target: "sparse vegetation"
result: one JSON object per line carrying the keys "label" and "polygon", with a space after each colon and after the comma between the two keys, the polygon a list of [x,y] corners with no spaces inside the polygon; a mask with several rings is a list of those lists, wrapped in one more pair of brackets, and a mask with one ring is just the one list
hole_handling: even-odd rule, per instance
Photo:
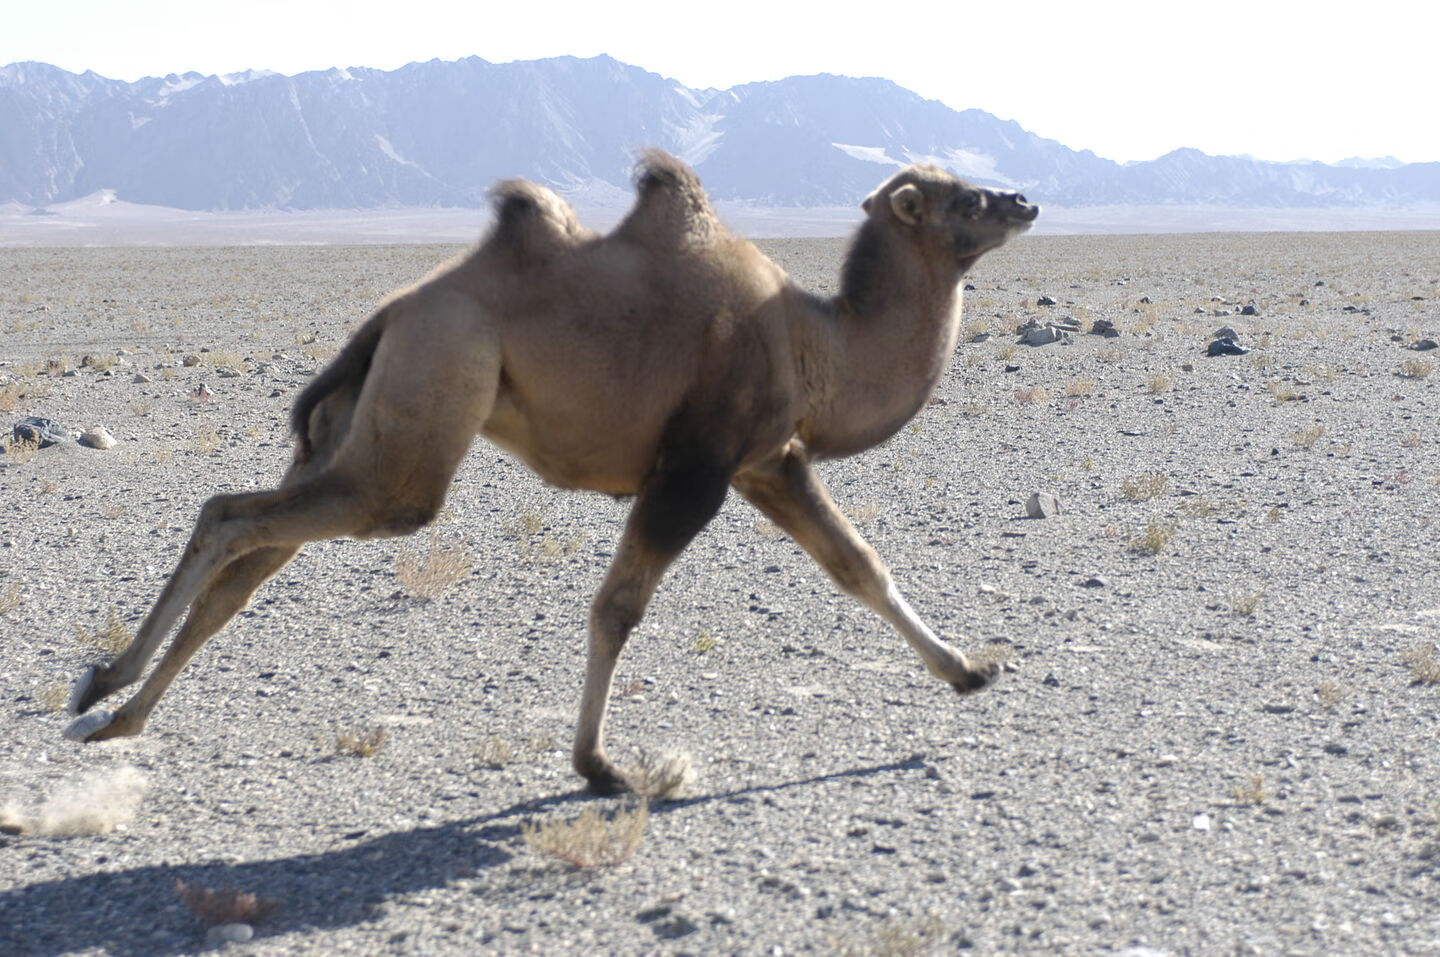
{"label": "sparse vegetation", "polygon": [[637,761],[623,769],[622,775],[636,797],[648,800],[677,800],[686,796],[694,781],[694,774],[691,755],[683,753],[667,753],[653,754],[644,751]]}
{"label": "sparse vegetation", "polygon": [[423,554],[415,548],[408,546],[402,548],[395,562],[395,574],[398,581],[414,597],[422,601],[433,601],[467,576],[472,568],[468,552],[459,543],[441,543],[437,532],[432,531],[428,548]]}
{"label": "sparse vegetation", "polygon": [[1298,396],[1290,384],[1282,380],[1272,380],[1266,383],[1266,388],[1277,402],[1285,402],[1297,400]]}
{"label": "sparse vegetation", "polygon": [[785,537],[785,532],[777,525],[767,519],[760,519],[754,523],[753,528],[760,537],[768,541],[779,541]]}
{"label": "sparse vegetation", "polygon": [[23,599],[20,585],[16,583],[0,593],[0,615],[8,614],[21,606]]}
{"label": "sparse vegetation", "polygon": [[1349,693],[1349,689],[1335,681],[1327,679],[1319,683],[1315,689],[1315,695],[1318,702],[1324,707],[1333,708],[1339,704]]}
{"label": "sparse vegetation", "polygon": [[97,648],[111,655],[117,655],[128,647],[134,636],[125,626],[117,609],[113,607],[108,610],[106,624],[97,632],[90,632],[78,623],[74,626],[77,639],[81,642]]}
{"label": "sparse vegetation", "polygon": [[1215,507],[1206,495],[1192,495],[1183,500],[1177,508],[1177,513],[1183,517],[1196,519],[1205,517],[1213,513]]}
{"label": "sparse vegetation", "polygon": [[67,681],[55,681],[45,685],[36,692],[36,700],[42,710],[51,713],[57,713],[64,709],[68,702],[71,689],[71,684]]}
{"label": "sparse vegetation", "polygon": [[857,941],[853,940],[835,941],[836,951],[842,957],[921,957],[935,952],[945,940],[945,929],[940,917],[931,913],[917,918],[888,918],[875,931],[870,939]]}
{"label": "sparse vegetation", "polygon": [[642,842],[649,815],[649,803],[643,801],[636,806],[615,810],[606,818],[595,805],[588,806],[574,820],[526,821],[521,827],[525,844],[534,852],[558,859],[578,869],[584,869],[619,865],[630,859]]}
{"label": "sparse vegetation", "polygon": [[1403,652],[1403,660],[1410,667],[1415,684],[1440,684],[1440,655],[1437,655],[1435,644],[1417,646]]}
{"label": "sparse vegetation", "polygon": [[214,890],[177,879],[175,883],[175,891],[188,911],[205,925],[211,927],[237,923],[255,924],[263,921],[278,910],[278,902],[230,887]]}
{"label": "sparse vegetation", "polygon": [[371,728],[355,729],[338,733],[335,740],[335,749],[338,754],[355,757],[370,757],[377,753],[389,739],[389,733],[385,728],[377,726]]}
{"label": "sparse vegetation", "polygon": [[1152,374],[1147,378],[1146,383],[1147,387],[1151,393],[1158,394],[1170,391],[1173,385],[1173,380],[1171,376],[1164,372],[1157,372]]}
{"label": "sparse vegetation", "polygon": [[1421,379],[1428,377],[1433,371],[1433,364],[1423,359],[1412,357],[1404,361],[1400,368],[1400,375],[1406,378]]}
{"label": "sparse vegetation", "polygon": [[1291,439],[1296,448],[1307,449],[1313,447],[1326,431],[1324,425],[1316,425],[1309,428],[1292,433]]}
{"label": "sparse vegetation", "polygon": [[1042,405],[1048,401],[1050,397],[1048,392],[1044,387],[1037,386],[1018,390],[1014,392],[1014,397],[1020,404],[1029,404]]}
{"label": "sparse vegetation", "polygon": [[843,509],[844,513],[854,525],[859,526],[867,525],[879,515],[880,509],[877,503],[865,503],[857,505],[847,506]]}
{"label": "sparse vegetation", "polygon": [[705,653],[714,649],[718,643],[718,639],[706,628],[702,628],[697,638],[691,647],[691,650],[700,653]]}
{"label": "sparse vegetation", "polygon": [[492,735],[483,741],[475,750],[475,756],[481,765],[493,769],[498,769],[512,762],[516,755],[515,748],[506,740],[496,735]]}
{"label": "sparse vegetation", "polygon": [[0,440],[0,447],[8,457],[8,461],[23,464],[30,461],[39,450],[39,442],[35,440],[18,440],[9,435]]}
{"label": "sparse vegetation", "polygon": [[1266,593],[1262,590],[1257,591],[1236,593],[1229,595],[1230,608],[1233,615],[1243,617],[1253,616],[1259,607]]}
{"label": "sparse vegetation", "polygon": [[1128,500],[1138,502],[1148,501],[1164,493],[1169,486],[1169,478],[1163,473],[1152,473],[1144,475],[1127,478],[1122,481],[1121,490],[1123,497]]}
{"label": "sparse vegetation", "polygon": [[1069,381],[1065,386],[1064,391],[1067,396],[1072,396],[1077,397],[1090,395],[1094,389],[1094,380],[1090,378],[1079,378]]}
{"label": "sparse vegetation", "polygon": [[1129,544],[1130,550],[1137,553],[1152,556],[1160,553],[1173,538],[1175,533],[1175,528],[1173,524],[1152,520],[1141,533],[1131,538]]}
{"label": "sparse vegetation", "polygon": [[202,422],[196,428],[196,435],[194,445],[196,451],[203,455],[212,455],[219,449],[221,441],[218,431],[214,423]]}
{"label": "sparse vegetation", "polygon": [[1235,803],[1257,805],[1263,803],[1270,794],[1265,787],[1265,777],[1261,774],[1249,774],[1246,779],[1245,783],[1234,786],[1232,793]]}

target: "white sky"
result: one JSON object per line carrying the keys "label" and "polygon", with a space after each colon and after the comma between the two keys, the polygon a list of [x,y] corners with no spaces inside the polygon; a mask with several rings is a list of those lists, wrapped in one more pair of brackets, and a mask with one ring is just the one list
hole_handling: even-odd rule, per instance
{"label": "white sky", "polygon": [[476,55],[495,62],[563,55],[589,56],[602,53],[701,89],[817,72],[883,77],[957,109],[980,108],[1068,146],[1118,160],[1150,159],[1181,146],[1275,160],[1394,156],[1407,162],[1439,161],[1440,3],[1386,0],[1355,4],[1217,0],[1174,4],[1165,0],[999,0],[982,6],[962,3],[812,4],[726,0],[612,4],[593,0],[435,2],[431,0],[352,0],[346,3],[276,0],[216,4],[185,0],[4,0],[0,22],[0,64],[29,59],[126,80],[183,72],[228,73],[256,67],[291,74],[334,66],[398,67],[410,61]]}

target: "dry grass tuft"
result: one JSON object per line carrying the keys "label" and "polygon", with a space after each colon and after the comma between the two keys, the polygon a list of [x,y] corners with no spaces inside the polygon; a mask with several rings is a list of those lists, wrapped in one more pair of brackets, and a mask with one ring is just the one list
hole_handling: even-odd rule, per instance
{"label": "dry grass tuft", "polygon": [[1162,494],[1169,486],[1169,478],[1163,473],[1151,473],[1143,475],[1127,478],[1122,481],[1121,490],[1123,497],[1128,500],[1138,502],[1148,501]]}
{"label": "dry grass tuft", "polygon": [[1325,426],[1317,425],[1310,428],[1292,433],[1291,437],[1292,441],[1297,448],[1307,449],[1312,448],[1315,444],[1325,433]]}
{"label": "dry grass tuft", "polygon": [[1263,803],[1270,793],[1265,789],[1265,777],[1260,774],[1249,774],[1244,784],[1237,785],[1232,788],[1232,793],[1235,803],[1257,805]]}
{"label": "dry grass tuft", "polygon": [[217,452],[221,444],[221,438],[215,423],[203,422],[196,427],[196,434],[194,442],[194,447],[200,454],[209,456]]}
{"label": "dry grass tuft", "polygon": [[1315,695],[1318,702],[1323,706],[1329,708],[1334,708],[1349,695],[1350,689],[1335,681],[1327,679],[1319,683],[1315,689]]}
{"label": "dry grass tuft", "polygon": [[1262,590],[1258,591],[1230,594],[1229,599],[1232,614],[1242,617],[1253,616],[1263,600],[1265,592]]}
{"label": "dry grass tuft", "polygon": [[863,526],[868,524],[878,517],[880,509],[876,503],[864,503],[866,504],[847,506],[842,510],[852,523],[857,526]]}
{"label": "dry grass tuft", "polygon": [[1402,363],[1399,373],[1403,377],[1415,379],[1422,379],[1428,377],[1433,371],[1434,367],[1432,363],[1420,358],[1409,358]]}
{"label": "dry grass tuft", "polygon": [[13,800],[0,809],[0,831],[47,837],[58,837],[105,834],[133,822],[147,783],[139,771],[130,765],[113,770],[94,774],[62,788],[36,808],[26,809]]}
{"label": "dry grass tuft", "polygon": [[1077,378],[1067,383],[1064,388],[1065,395],[1074,397],[1087,396],[1093,392],[1095,384],[1093,379],[1089,378]]}
{"label": "dry grass tuft", "polygon": [[558,820],[522,823],[522,832],[526,845],[534,852],[556,858],[578,869],[584,869],[619,865],[630,859],[642,842],[649,815],[648,803],[642,802],[630,809],[617,809],[607,818],[594,806],[587,807],[577,818],[568,821]]}
{"label": "dry grass tuft", "polygon": [[1050,398],[1048,391],[1043,387],[1037,386],[1014,391],[1013,395],[1017,402],[1024,404],[1044,405]]}
{"label": "dry grass tuft", "polygon": [[41,687],[36,693],[37,702],[43,710],[49,713],[59,713],[67,706],[72,686],[70,682],[62,680],[49,683]]}
{"label": "dry grass tuft", "polygon": [[475,756],[481,765],[493,769],[499,769],[512,762],[516,756],[516,750],[510,742],[496,735],[492,735],[479,745],[475,750]]}
{"label": "dry grass tuft", "polygon": [[20,585],[16,583],[0,595],[0,615],[8,614],[21,606],[23,599]]}
{"label": "dry grass tuft", "polygon": [[945,929],[941,918],[933,912],[920,917],[912,918],[895,917],[886,919],[868,940],[835,940],[836,952],[843,957],[922,957],[936,952],[944,941]]}
{"label": "dry grass tuft", "polygon": [[1418,646],[1403,652],[1403,660],[1411,668],[1414,684],[1440,684],[1440,655],[1437,655],[1435,646],[1431,644]]}
{"label": "dry grass tuft", "polygon": [[0,440],[0,449],[3,449],[9,460],[18,464],[23,464],[29,462],[39,450],[39,442],[35,440],[19,440],[10,435]]}
{"label": "dry grass tuft", "polygon": [[1189,518],[1204,518],[1213,513],[1215,507],[1206,495],[1196,495],[1187,498],[1177,507],[1177,511],[1181,516]]}
{"label": "dry grass tuft", "polygon": [[108,612],[105,626],[99,631],[92,633],[79,624],[75,625],[76,638],[82,642],[98,648],[112,655],[117,655],[125,650],[133,639],[133,635],[124,625],[116,608],[112,607]]}
{"label": "dry grass tuft", "polygon": [[691,650],[700,653],[705,653],[714,649],[720,642],[708,628],[702,628],[699,633],[695,641],[691,646]]}
{"label": "dry grass tuft", "polygon": [[214,890],[176,879],[175,891],[189,912],[207,926],[213,927],[236,923],[256,924],[271,916],[278,908],[278,902],[230,887]]}
{"label": "dry grass tuft", "polygon": [[0,412],[6,413],[15,411],[20,406],[20,400],[26,395],[26,391],[19,383],[11,381],[0,387]]}
{"label": "dry grass tuft", "polygon": [[467,551],[458,544],[441,543],[437,532],[432,532],[428,549],[422,556],[415,548],[408,546],[402,549],[395,562],[395,573],[398,580],[413,597],[423,601],[433,601],[468,575],[472,567]]}
{"label": "dry grass tuft", "polygon": [[1170,391],[1173,386],[1173,379],[1169,374],[1162,372],[1156,372],[1149,376],[1146,381],[1147,387],[1151,393],[1158,394]]}
{"label": "dry grass tuft", "polygon": [[778,541],[784,538],[786,533],[776,524],[767,519],[760,519],[755,522],[753,528],[760,537],[768,541]]}
{"label": "dry grass tuft", "polygon": [[679,752],[653,754],[643,751],[637,761],[622,770],[622,776],[636,797],[648,800],[677,800],[687,796],[695,780],[692,757],[687,753]]}
{"label": "dry grass tuft", "polygon": [[335,740],[335,749],[339,754],[357,757],[370,757],[377,753],[389,739],[389,733],[385,728],[376,726],[366,729],[358,729],[338,733]]}
{"label": "dry grass tuft", "polygon": [[1266,388],[1277,402],[1296,401],[1299,397],[1290,384],[1280,380],[1273,380],[1266,383]]}
{"label": "dry grass tuft", "polygon": [[1152,520],[1140,534],[1132,537],[1129,542],[1130,551],[1146,555],[1155,555],[1161,552],[1173,538],[1175,533],[1175,528],[1173,524]]}

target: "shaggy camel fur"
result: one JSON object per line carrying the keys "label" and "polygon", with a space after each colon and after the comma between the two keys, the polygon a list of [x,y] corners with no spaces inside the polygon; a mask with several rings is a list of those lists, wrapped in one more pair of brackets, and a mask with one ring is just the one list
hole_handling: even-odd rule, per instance
{"label": "shaggy camel fur", "polygon": [[[475,434],[507,449],[552,485],[636,497],[607,575],[591,606],[588,661],[572,763],[596,792],[615,792],[626,787],[603,747],[603,725],[617,657],[669,565],[717,512],[732,486],[806,549],[842,588],[876,611],[902,634],[932,673],[963,693],[983,687],[994,675],[939,640],[899,594],[879,557],[850,526],[811,467],[812,460],[858,453],[890,437],[922,407],[951,355],[960,323],[960,279],[979,257],[1030,226],[1039,210],[1017,194],[973,187],[935,166],[913,166],[893,175],[862,204],[867,213],[845,261],[841,293],[828,301],[804,292],[758,250],[721,226],[692,170],[666,154],[651,151],[639,163],[635,208],[610,235],[597,237],[550,190],[515,180],[496,186],[497,223],[476,250],[388,300],[300,395],[292,414],[297,441],[293,463],[277,490],[216,496],[205,504],[181,560],[131,645],[110,664],[88,670],[73,689],[69,737],[85,742],[138,733],[183,664],[308,540],[407,534],[432,521]],[[189,614],[155,671],[132,698],[113,712],[91,706],[135,680],[185,610]]]}

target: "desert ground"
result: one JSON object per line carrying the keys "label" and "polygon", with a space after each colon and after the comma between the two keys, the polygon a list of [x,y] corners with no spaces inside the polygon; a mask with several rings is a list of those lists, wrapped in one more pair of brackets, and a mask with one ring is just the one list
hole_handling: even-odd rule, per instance
{"label": "desert ground", "polygon": [[[929,676],[897,634],[834,587],[810,559],[736,495],[671,571],[623,656],[609,726],[611,753],[623,763],[691,765],[686,791],[649,800],[590,798],[569,766],[589,603],[619,534],[625,503],[547,488],[502,452],[477,442],[434,529],[401,540],[313,543],[194,659],[140,737],[82,747],[61,739],[70,682],[123,643],[158,594],[206,497],[274,484],[289,457],[286,414],[299,389],[388,291],[421,278],[456,246],[0,247],[0,435],[26,415],[113,433],[114,448],[12,446],[0,458],[0,675],[5,733],[0,743],[0,952],[9,955],[238,953],[997,954],[1435,954],[1440,947],[1440,352],[1411,348],[1440,337],[1440,232],[1025,237],[982,260],[968,279],[964,337],[930,405],[886,445],[821,472],[923,618],[959,646],[1005,664],[995,687],[964,698]],[[804,286],[833,293],[844,242],[818,239],[762,243]],[[1060,343],[1024,346],[1017,330],[1029,320],[1079,327]],[[1228,324],[1249,354],[1207,357],[1207,340]],[[1057,496],[1060,515],[1027,517],[1033,492]],[[229,915],[207,912],[200,889],[214,890]]]}

